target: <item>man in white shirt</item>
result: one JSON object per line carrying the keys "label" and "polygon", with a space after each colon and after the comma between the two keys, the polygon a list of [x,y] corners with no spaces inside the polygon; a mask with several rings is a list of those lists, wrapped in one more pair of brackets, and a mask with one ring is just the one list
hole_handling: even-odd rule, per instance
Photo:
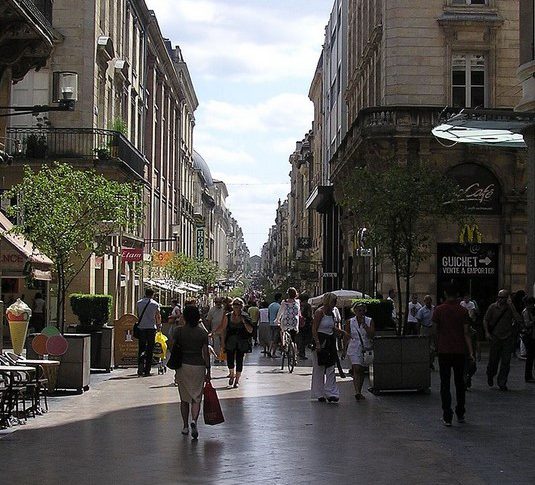
{"label": "man in white shirt", "polygon": [[423,307],[418,301],[417,294],[413,294],[410,303],[409,301],[407,323],[405,331],[405,335],[418,335],[419,331],[419,325],[418,321],[417,316],[418,311]]}
{"label": "man in white shirt", "polygon": [[154,345],[157,326],[161,324],[160,304],[153,299],[154,291],[150,288],[145,289],[145,297],[139,300],[136,305],[139,325],[138,360],[138,376],[146,377],[150,375],[152,363]]}

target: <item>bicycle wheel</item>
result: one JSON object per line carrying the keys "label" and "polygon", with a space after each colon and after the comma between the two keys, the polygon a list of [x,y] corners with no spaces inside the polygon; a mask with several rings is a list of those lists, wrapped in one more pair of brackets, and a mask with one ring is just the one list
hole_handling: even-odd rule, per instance
{"label": "bicycle wheel", "polygon": [[290,342],[288,346],[287,355],[288,367],[289,373],[292,373],[295,367],[296,359],[296,355],[294,346],[292,342]]}
{"label": "bicycle wheel", "polygon": [[284,368],[285,359],[287,355],[287,352],[285,348],[283,346],[281,349],[282,353],[281,368],[282,371]]}

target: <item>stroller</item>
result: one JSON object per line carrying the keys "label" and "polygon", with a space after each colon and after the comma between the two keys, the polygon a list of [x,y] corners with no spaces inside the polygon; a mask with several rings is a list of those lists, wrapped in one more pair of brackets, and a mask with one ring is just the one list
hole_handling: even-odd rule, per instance
{"label": "stroller", "polygon": [[157,365],[158,375],[162,375],[166,373],[167,369],[165,362],[167,355],[167,342],[168,338],[160,331],[158,331],[155,337],[155,341],[153,353],[153,365]]}

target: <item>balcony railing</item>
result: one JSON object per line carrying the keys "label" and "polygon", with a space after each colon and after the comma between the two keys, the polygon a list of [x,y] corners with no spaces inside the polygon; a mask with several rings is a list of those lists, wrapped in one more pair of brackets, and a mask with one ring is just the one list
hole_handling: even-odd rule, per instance
{"label": "balcony railing", "polygon": [[16,159],[70,160],[97,160],[115,162],[121,162],[136,175],[143,179],[147,160],[137,148],[119,132],[93,128],[19,128],[13,127],[7,129],[6,152]]}

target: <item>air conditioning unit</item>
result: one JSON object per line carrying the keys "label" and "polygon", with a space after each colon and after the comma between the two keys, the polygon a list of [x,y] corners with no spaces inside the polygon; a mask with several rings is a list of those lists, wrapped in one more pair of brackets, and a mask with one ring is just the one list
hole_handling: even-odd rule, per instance
{"label": "air conditioning unit", "polygon": [[195,216],[201,216],[202,218],[203,212],[202,204],[195,204],[194,207],[193,212]]}

